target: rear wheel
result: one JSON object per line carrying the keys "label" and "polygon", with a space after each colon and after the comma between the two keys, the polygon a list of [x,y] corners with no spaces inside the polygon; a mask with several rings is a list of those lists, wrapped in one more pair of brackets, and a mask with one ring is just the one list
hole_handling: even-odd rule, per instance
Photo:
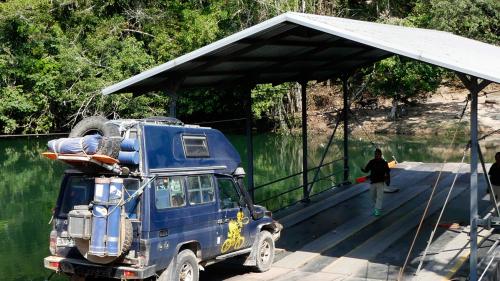
{"label": "rear wheel", "polygon": [[256,264],[255,269],[259,272],[264,272],[269,270],[273,262],[274,258],[274,254],[275,246],[274,241],[270,232],[266,231],[261,231],[258,238],[258,243],[255,255],[256,260]]}
{"label": "rear wheel", "polygon": [[177,256],[176,260],[172,261],[168,267],[159,277],[158,281],[199,281],[199,271],[198,262],[196,257],[194,253],[190,250],[187,249],[180,252]]}

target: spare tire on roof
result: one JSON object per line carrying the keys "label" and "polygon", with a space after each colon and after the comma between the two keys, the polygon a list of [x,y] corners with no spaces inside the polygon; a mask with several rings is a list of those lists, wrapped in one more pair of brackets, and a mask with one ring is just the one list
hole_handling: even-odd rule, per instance
{"label": "spare tire on roof", "polygon": [[118,127],[116,124],[112,124],[108,119],[102,116],[91,116],[83,119],[74,126],[69,135],[69,137],[82,137],[86,135],[98,134],[103,136],[103,141],[102,145],[100,149],[96,154],[101,154],[109,156],[115,158],[117,158],[120,150],[121,138],[120,132]]}

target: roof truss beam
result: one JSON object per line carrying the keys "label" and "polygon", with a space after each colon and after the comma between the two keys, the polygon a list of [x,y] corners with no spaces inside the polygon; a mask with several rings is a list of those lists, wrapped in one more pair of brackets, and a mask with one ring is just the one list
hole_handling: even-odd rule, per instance
{"label": "roof truss beam", "polygon": [[[345,69],[344,71],[332,72],[322,75],[318,75],[317,72],[322,69],[314,68],[309,68],[301,69],[301,71],[295,71],[296,75],[291,76],[291,77],[279,80],[274,78],[267,81],[261,74],[272,73],[272,71],[268,71],[262,72],[261,71],[259,75],[245,76],[249,73],[255,73],[251,71],[246,73],[242,73],[228,72],[225,74],[232,74],[241,77],[234,79],[232,83],[228,83],[224,84],[224,88],[229,88],[253,81],[252,83],[273,83],[273,85],[276,85],[287,82],[300,81],[310,81],[312,80],[323,81],[327,79],[332,79],[337,78],[344,74],[353,72],[358,69],[371,65],[376,61],[379,61],[385,59],[394,55],[393,53],[385,53],[372,60],[366,62],[349,69]],[[336,63],[341,63],[340,61],[336,61]],[[294,71],[289,71],[292,73]]]}
{"label": "roof truss beam", "polygon": [[462,82],[470,92],[474,92],[478,93],[481,91],[491,83],[491,81],[479,79],[476,77],[457,72],[457,75]]}
{"label": "roof truss beam", "polygon": [[[252,68],[242,71],[235,71],[231,70],[225,71],[207,71],[198,73],[191,76],[206,76],[229,75],[247,75],[251,73],[257,73],[263,74],[267,73],[282,72],[287,70],[287,65],[297,60],[293,57],[291,62],[289,58],[283,61],[287,63],[275,63],[269,66],[264,70],[260,67]],[[289,71],[292,72],[297,72],[297,73],[305,71],[309,72],[314,71],[328,70],[336,66],[349,61],[357,57],[362,55],[377,50],[375,49],[369,49],[367,48],[345,56],[338,58],[331,58],[322,60],[324,63],[319,66],[304,68],[299,71]],[[261,75],[255,75],[254,78],[257,78]],[[304,59],[305,62],[309,59]]]}
{"label": "roof truss beam", "polygon": [[[267,40],[263,40],[263,41],[259,43],[251,44],[248,46],[238,50],[230,54],[223,56],[221,56],[217,57],[217,59],[210,61],[207,62],[202,65],[195,68],[190,71],[193,73],[195,73],[211,67],[231,58],[240,56],[244,54],[252,51],[265,45],[267,41]],[[294,25],[290,25],[288,29],[277,35],[268,39],[268,40],[272,39],[276,39],[277,40],[282,38],[288,35],[287,31],[297,29],[301,26]]]}

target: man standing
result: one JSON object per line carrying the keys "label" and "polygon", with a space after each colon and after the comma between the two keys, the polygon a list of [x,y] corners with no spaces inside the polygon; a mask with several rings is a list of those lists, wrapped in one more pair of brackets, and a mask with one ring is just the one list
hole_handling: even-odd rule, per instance
{"label": "man standing", "polygon": [[380,216],[382,208],[383,199],[384,191],[384,183],[388,185],[390,184],[390,170],[387,162],[382,158],[382,154],[381,150],[377,148],[375,151],[375,158],[369,161],[365,168],[360,169],[365,173],[370,172],[370,178],[371,182],[370,189],[372,199],[375,205],[373,213],[376,216]]}
{"label": "man standing", "polygon": [[[489,174],[490,180],[495,197],[497,201],[497,203],[499,202],[500,194],[500,152],[495,153],[495,163],[492,164],[488,173]],[[491,202],[494,202],[493,198]]]}

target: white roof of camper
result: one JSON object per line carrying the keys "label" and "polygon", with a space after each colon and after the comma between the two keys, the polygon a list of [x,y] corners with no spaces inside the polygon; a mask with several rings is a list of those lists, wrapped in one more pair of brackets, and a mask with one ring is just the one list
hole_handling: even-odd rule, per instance
{"label": "white roof of camper", "polygon": [[490,81],[500,83],[500,47],[440,31],[391,25],[325,16],[289,12],[265,21],[182,56],[103,89],[102,94],[125,92],[140,93],[165,90],[174,83],[177,90],[191,88],[220,88],[237,86],[241,84],[277,83],[292,81],[323,80],[337,76],[396,54],[435,65]]}

